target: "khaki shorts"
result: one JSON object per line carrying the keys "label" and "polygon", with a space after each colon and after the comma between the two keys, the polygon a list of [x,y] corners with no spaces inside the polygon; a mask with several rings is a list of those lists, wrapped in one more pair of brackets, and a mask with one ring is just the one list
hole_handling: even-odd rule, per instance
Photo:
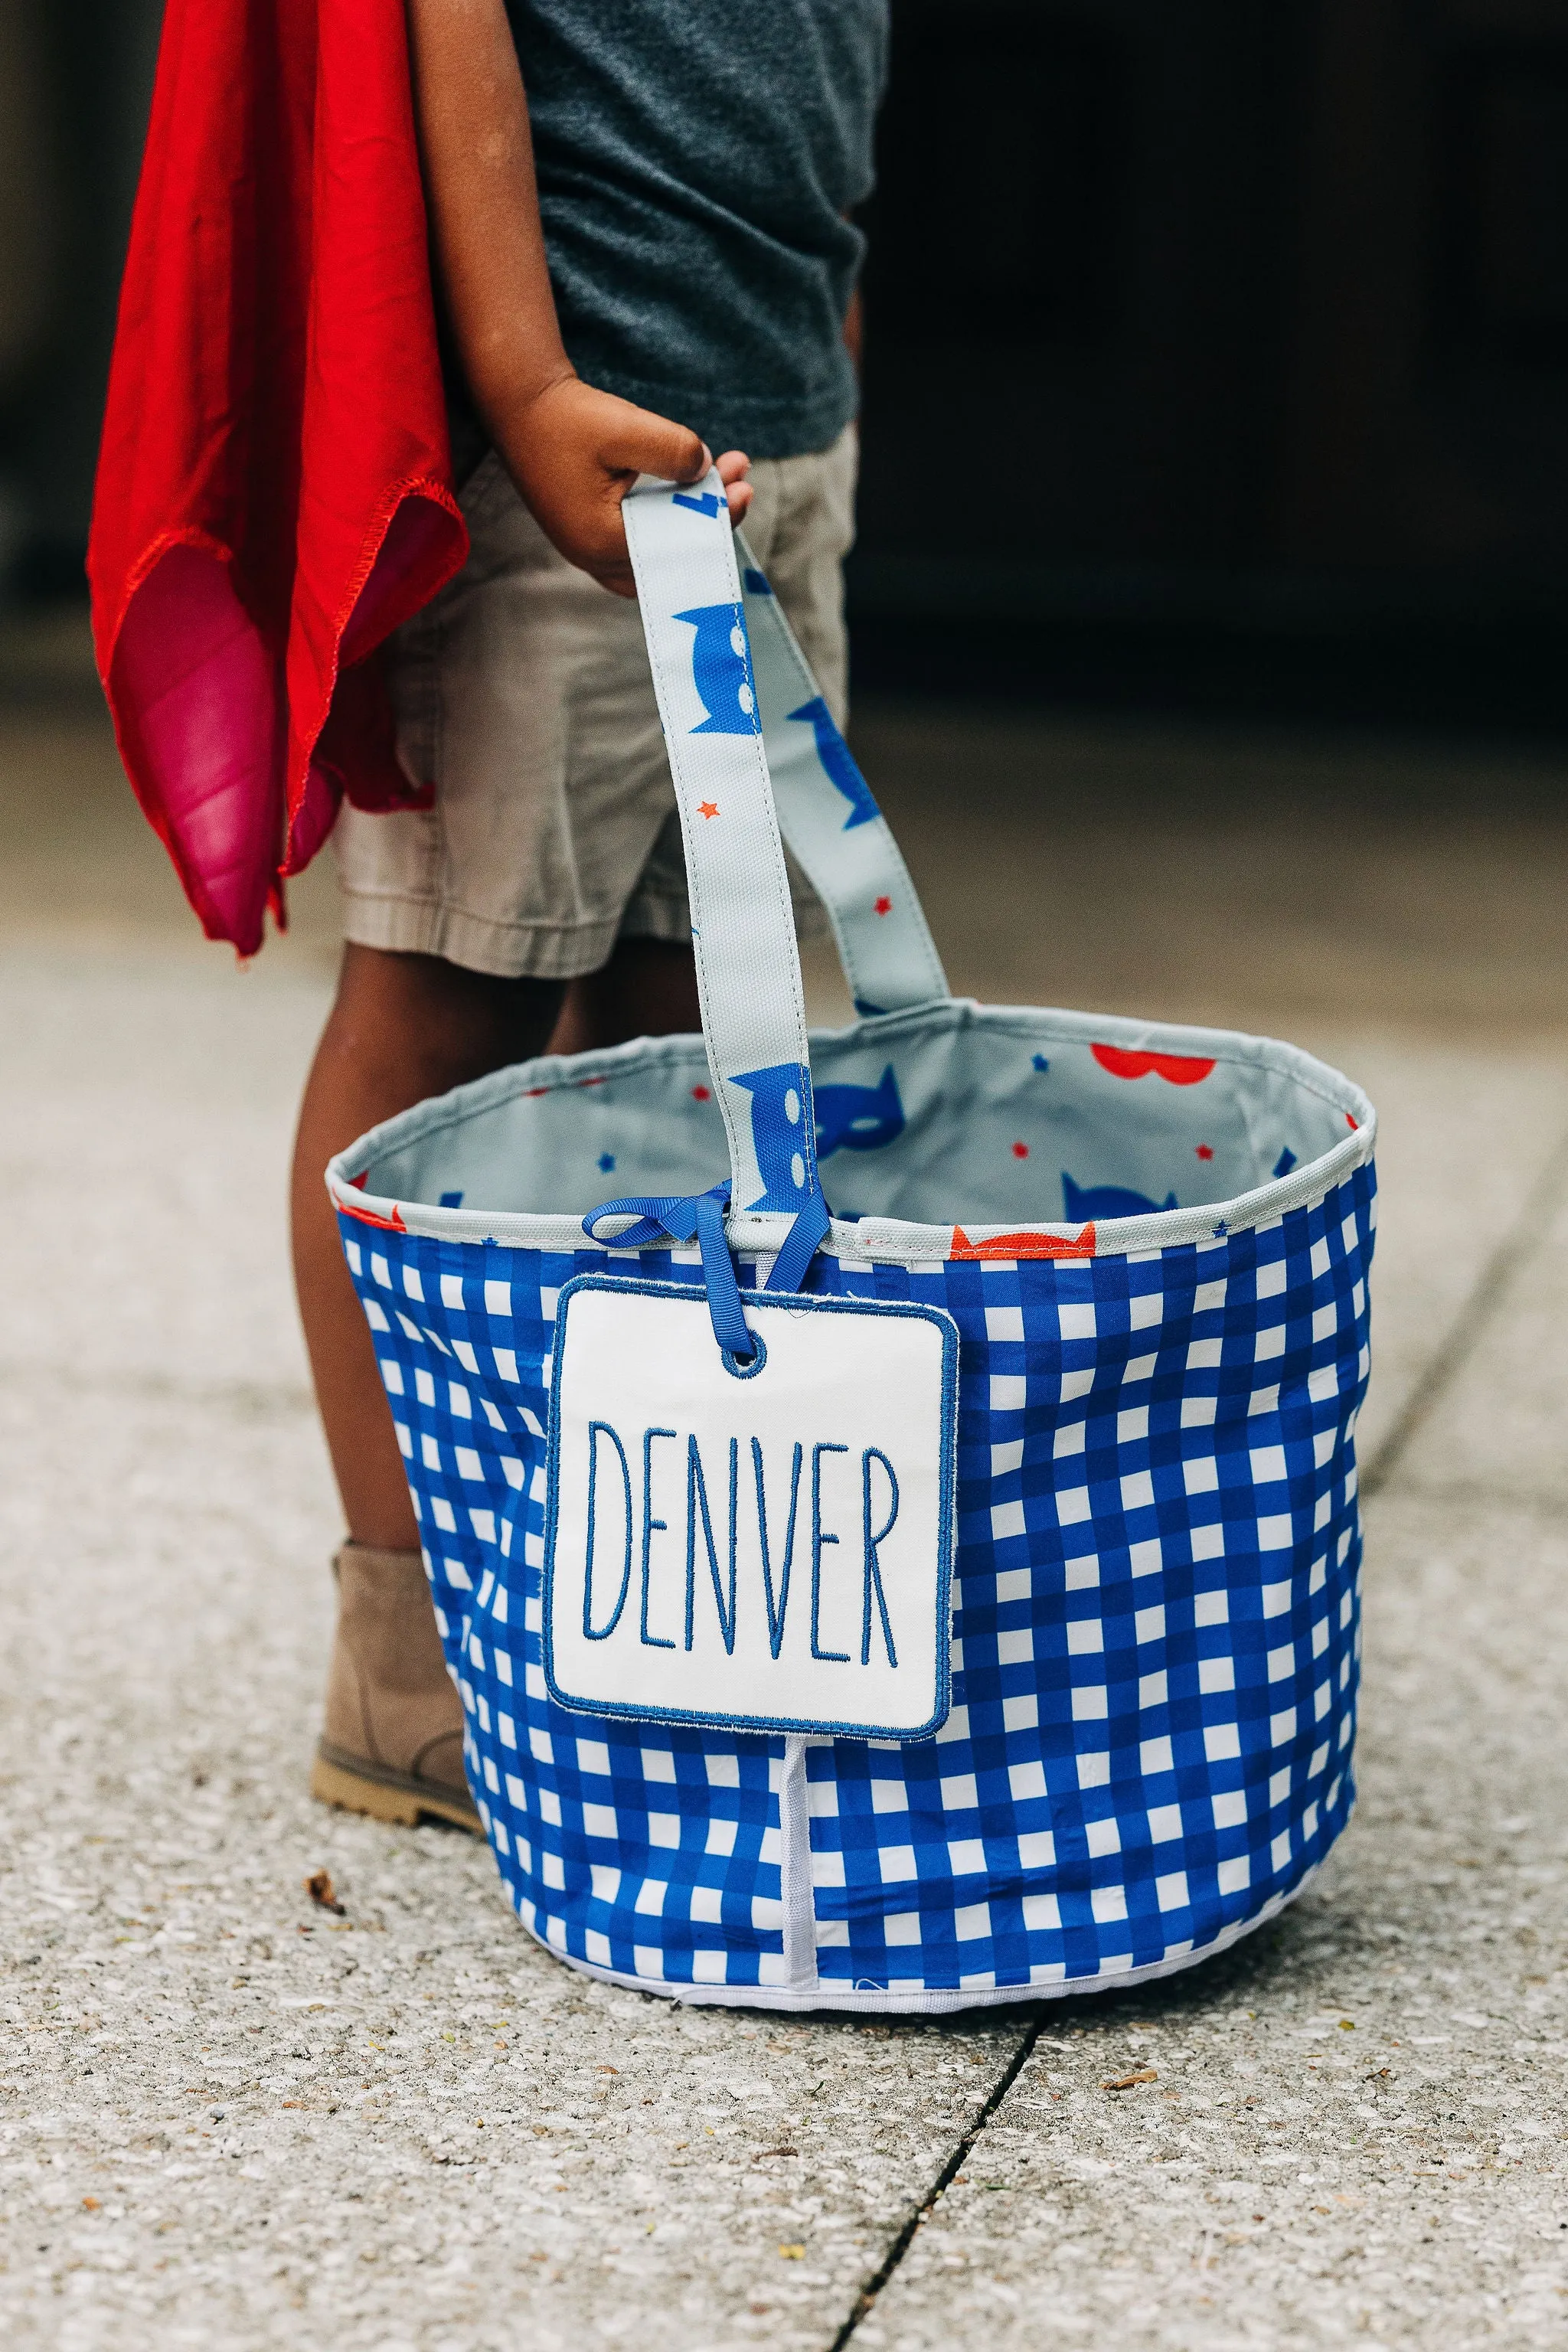
{"label": "khaki shorts", "polygon": [[[461,496],[473,549],[462,573],[393,640],[388,660],[402,764],[413,781],[437,788],[432,810],[372,815],[344,805],[332,835],[344,894],[345,938],[377,949],[429,953],[489,974],[565,979],[602,967],[621,935],[687,940],[690,929],[679,823],[637,604],[608,593],[552,548],[492,451]],[[852,539],[858,442],[852,426],[826,452],[756,463],[747,532],[840,724],[845,715],[847,672],[840,564]],[[797,917],[805,929],[818,929],[821,910],[795,874]]]}

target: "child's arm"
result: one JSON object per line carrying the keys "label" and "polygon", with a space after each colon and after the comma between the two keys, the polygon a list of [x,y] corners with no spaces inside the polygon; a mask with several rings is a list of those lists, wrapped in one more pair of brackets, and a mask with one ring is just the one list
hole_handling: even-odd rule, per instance
{"label": "child's arm", "polygon": [[[525,95],[503,0],[407,0],[417,111],[427,198],[454,331],[470,390],[508,470],[544,531],[563,555],[617,593],[635,595],[619,502],[640,471],[683,482],[700,478],[712,461],[694,432],[582,383],[563,351],[548,276]],[[744,457],[731,452],[718,461],[736,521],[751,500]]]}

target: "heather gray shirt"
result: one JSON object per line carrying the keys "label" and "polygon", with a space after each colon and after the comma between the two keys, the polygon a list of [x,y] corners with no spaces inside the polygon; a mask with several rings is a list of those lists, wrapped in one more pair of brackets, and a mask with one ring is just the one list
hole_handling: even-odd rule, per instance
{"label": "heather gray shirt", "polygon": [[889,0],[507,0],[527,87],[549,263],[567,352],[585,380],[694,427],[715,452],[738,445],[757,458],[789,456],[826,447],[856,412],[858,388],[840,335],[864,241],[843,216],[871,187],[873,124],[886,74]]}

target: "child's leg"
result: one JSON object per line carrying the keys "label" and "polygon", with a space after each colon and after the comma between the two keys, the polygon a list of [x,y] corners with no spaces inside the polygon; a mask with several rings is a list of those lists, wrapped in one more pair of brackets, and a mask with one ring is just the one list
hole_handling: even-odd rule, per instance
{"label": "child's leg", "polygon": [[552,1053],[572,1054],[637,1037],[696,1033],[701,1025],[693,953],[687,942],[635,936],[620,939],[605,966],[571,982],[550,1045]]}
{"label": "child's leg", "polygon": [[[443,1664],[400,1454],[368,1329],[348,1276],[321,1175],[328,1160],[371,1127],[424,1098],[546,1049],[568,1051],[700,1027],[679,835],[637,614],[555,555],[493,461],[486,461],[463,493],[476,555],[463,574],[399,636],[390,667],[405,767],[437,789],[432,808],[374,816],[345,806],[335,836],[351,944],[301,1111],[294,1180],[294,1262],[320,1406],[353,1539],[339,1557],[340,1619],[313,1788],[325,1801],[404,1821],[427,1813],[479,1828],[461,1778],[462,1712]],[[844,684],[837,560],[847,537],[852,450],[761,467],[771,493],[763,531],[782,596],[837,708]]]}
{"label": "child's leg", "polygon": [[542,1051],[561,1006],[562,983],[528,978],[502,979],[468,970],[434,956],[391,952],[352,943],[345,948],[338,994],[316,1055],[300,1112],[292,1179],[293,1254],[299,1301],[321,1416],[353,1541],[383,1550],[413,1550],[419,1544],[405,1474],[364,1317],[350,1280],[322,1176],[329,1159],[370,1128],[424,1098]]}

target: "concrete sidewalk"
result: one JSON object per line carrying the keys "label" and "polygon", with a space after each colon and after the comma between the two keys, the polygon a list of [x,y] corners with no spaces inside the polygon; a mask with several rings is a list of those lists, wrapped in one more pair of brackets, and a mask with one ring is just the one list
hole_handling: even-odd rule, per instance
{"label": "concrete sidewalk", "polygon": [[[1568,1031],[1548,1021],[1568,950],[1542,932],[1529,1024],[1455,1025],[1465,957],[1494,1017],[1513,948],[1450,924],[1447,961],[1425,930],[1406,955],[1407,908],[1291,1024],[1268,959],[1127,963],[1147,1008],[1285,1025],[1361,1078],[1384,1115],[1373,1391],[1361,1436],[1369,1524],[1360,1812],[1322,1876],[1284,1916],[1214,1964],[1134,1994],[924,2025],[684,2011],[576,1978],[529,1941],[503,1905],[488,1853],[458,1834],[398,1832],[316,1809],[303,1793],[330,1623],[326,1560],[340,1530],[286,1286],[280,1201],[292,1105],[326,1001],[331,888],[312,881],[296,936],[247,973],[191,940],[90,719],[0,726],[0,1301],[5,1868],[0,1890],[0,2321],[9,2345],[68,2352],[243,2351],[324,2340],[349,2352],[524,2352],[636,2341],[639,2351],[1115,2346],[1117,2352],[1563,2342],[1568,2336],[1568,1770],[1561,1728],[1568,1627]],[[1086,998],[1009,926],[1005,950],[969,906],[962,840],[991,824],[1019,876],[1067,864],[1080,903],[1113,880],[1130,940],[1149,939],[1121,864],[1050,808],[946,817],[935,793],[908,811],[936,920],[961,978]],[[1562,889],[1564,838],[1555,827],[1519,834],[1520,892]],[[1457,835],[1446,866],[1426,838],[1427,926],[1474,896]],[[1280,871],[1275,942],[1322,917]],[[1121,776],[1175,754],[1152,739],[1100,751]],[[345,1914],[317,1908],[301,1882],[326,1866]],[[1494,824],[1490,890],[1508,898]]]}

